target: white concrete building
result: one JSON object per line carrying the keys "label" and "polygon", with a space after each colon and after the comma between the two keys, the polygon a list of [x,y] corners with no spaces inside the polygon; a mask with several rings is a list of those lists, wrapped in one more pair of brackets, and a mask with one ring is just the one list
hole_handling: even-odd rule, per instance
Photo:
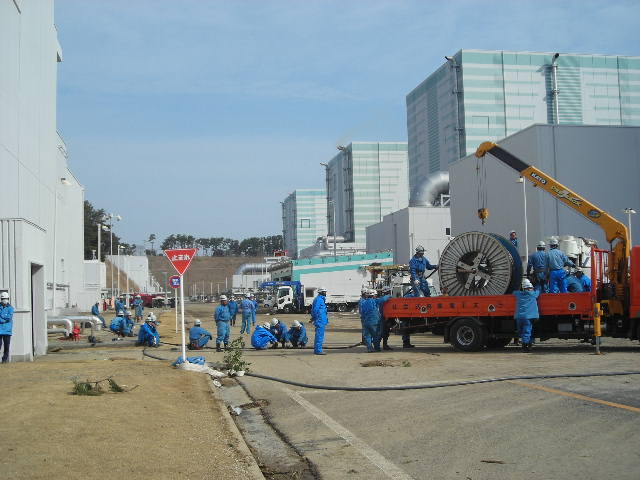
{"label": "white concrete building", "polygon": [[[147,256],[139,255],[106,255],[105,259],[109,261],[129,278],[130,283],[128,287],[126,283],[119,286],[119,292],[132,292],[134,288],[134,283],[139,287],[139,291],[146,293],[155,292],[155,283],[150,274],[149,265]],[[113,287],[118,288],[117,282]],[[113,277],[117,280],[115,272]]]}
{"label": "white concrete building", "polygon": [[11,361],[28,360],[47,352],[47,315],[55,316],[65,309],[74,307],[84,286],[83,243],[83,188],[68,169],[65,144],[56,131],[56,103],[57,63],[63,59],[53,20],[53,1],[16,1],[2,0],[0,4],[0,171],[4,180],[0,195],[0,290],[8,290],[15,310],[11,348]]}
{"label": "white concrete building", "polygon": [[[640,189],[637,184],[640,177],[640,127],[610,126],[588,126],[534,125],[508,137],[498,144],[527,163],[537,167],[578,194],[626,224],[628,216],[622,211],[629,206],[640,212]],[[519,184],[519,173],[488,154],[480,163],[471,155],[450,165],[452,234],[456,235],[468,231],[476,231],[497,233],[507,237],[510,230],[517,230],[520,241],[519,247],[521,258],[525,255],[525,229],[524,194],[526,194],[527,244],[529,254],[533,251],[537,242],[550,236],[569,235],[594,239],[601,248],[609,248],[599,227],[559,201],[546,192],[534,187],[528,182]],[[486,194],[486,206],[491,213],[484,226],[477,215],[478,205],[477,165],[479,164],[483,181],[480,193]],[[636,245],[640,239],[640,221],[632,217],[632,240]]]}

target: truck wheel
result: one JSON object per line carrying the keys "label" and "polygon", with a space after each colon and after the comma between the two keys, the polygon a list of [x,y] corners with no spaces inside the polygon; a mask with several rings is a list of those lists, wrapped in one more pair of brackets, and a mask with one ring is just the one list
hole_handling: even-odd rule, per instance
{"label": "truck wheel", "polygon": [[291,305],[286,305],[283,309],[283,313],[288,314],[290,314],[292,312],[292,308]]}
{"label": "truck wheel", "polygon": [[337,307],[337,311],[340,312],[345,312],[347,309],[347,305],[345,304],[338,304]]}
{"label": "truck wheel", "polygon": [[494,339],[489,339],[487,342],[487,347],[491,349],[498,349],[506,347],[512,340],[512,338],[492,338]]}
{"label": "truck wheel", "polygon": [[482,349],[486,342],[487,333],[485,328],[472,319],[470,318],[462,318],[455,322],[451,328],[450,335],[450,342],[454,348],[463,351],[477,351]]}

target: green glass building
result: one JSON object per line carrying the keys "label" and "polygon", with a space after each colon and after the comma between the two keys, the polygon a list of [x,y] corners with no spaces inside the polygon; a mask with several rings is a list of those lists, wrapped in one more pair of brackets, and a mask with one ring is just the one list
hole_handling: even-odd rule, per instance
{"label": "green glass building", "polygon": [[327,210],[326,191],[322,189],[296,189],[281,202],[282,206],[283,238],[284,247],[290,257],[297,258],[301,250],[314,244],[318,237],[327,235]]}
{"label": "green glass building", "polygon": [[473,152],[481,142],[488,140],[497,141],[534,124],[597,125],[640,125],[640,57],[629,57],[606,55],[468,50],[460,50],[406,96],[410,189],[414,188],[433,172],[447,171],[450,163]]}

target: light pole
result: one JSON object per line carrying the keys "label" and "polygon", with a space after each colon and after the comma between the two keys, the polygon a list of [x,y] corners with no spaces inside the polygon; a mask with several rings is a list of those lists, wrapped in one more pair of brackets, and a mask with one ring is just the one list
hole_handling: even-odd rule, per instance
{"label": "light pole", "polygon": [[120,295],[120,250],[124,248],[123,246],[118,244],[117,247],[117,253],[118,267],[117,286],[117,291],[119,297]]}
{"label": "light pole", "polygon": [[524,218],[524,238],[525,258],[525,262],[528,258],[528,228],[527,213],[526,190],[526,183],[524,177],[520,176],[517,181],[518,183],[522,183],[523,191]]}
{"label": "light pole", "polygon": [[109,227],[101,223],[98,223],[98,239],[97,252],[97,256],[98,262],[101,262],[101,232],[104,231],[108,231]]}
{"label": "light pole", "polygon": [[629,247],[633,246],[632,240],[631,223],[631,216],[632,214],[636,214],[636,211],[632,208],[628,207],[623,210],[623,212],[627,214],[628,218],[629,243],[630,243]]}
{"label": "light pole", "polygon": [[[337,238],[336,227],[336,207],[334,199],[330,199],[329,192],[329,164],[320,161],[320,165],[325,167],[326,186],[327,202],[328,209],[327,210],[327,219],[329,216],[329,206],[332,206],[332,211],[333,227],[332,231],[334,248],[334,261],[337,255],[336,236]],[[327,221],[327,230],[329,230],[330,223],[331,222]],[[343,151],[345,147],[338,146],[339,150]]]}
{"label": "light pole", "polygon": [[333,251],[334,260],[335,260],[337,256],[336,223],[336,210],[335,203],[332,199],[327,203],[332,206],[333,226]]}
{"label": "light pole", "polygon": [[106,216],[105,220],[109,219],[110,241],[110,252],[111,274],[111,294],[113,298],[114,289],[113,272],[114,274],[113,265],[113,223],[114,217],[118,222],[122,219],[121,215],[110,213]]}

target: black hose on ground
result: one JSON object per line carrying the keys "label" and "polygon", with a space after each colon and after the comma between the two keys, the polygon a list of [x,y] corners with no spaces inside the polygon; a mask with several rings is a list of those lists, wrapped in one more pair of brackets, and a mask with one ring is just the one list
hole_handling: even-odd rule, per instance
{"label": "black hose on ground", "polygon": [[624,372],[579,373],[559,374],[537,375],[526,375],[494,378],[440,383],[436,383],[416,385],[405,385],[360,387],[336,386],[317,385],[302,383],[249,372],[245,372],[245,376],[248,376],[268,380],[299,387],[322,390],[353,391],[386,391],[427,389],[482,384],[486,383],[501,382],[511,380],[525,380],[542,379],[565,378],[574,378],[604,376],[640,375],[640,371],[628,371]]}

